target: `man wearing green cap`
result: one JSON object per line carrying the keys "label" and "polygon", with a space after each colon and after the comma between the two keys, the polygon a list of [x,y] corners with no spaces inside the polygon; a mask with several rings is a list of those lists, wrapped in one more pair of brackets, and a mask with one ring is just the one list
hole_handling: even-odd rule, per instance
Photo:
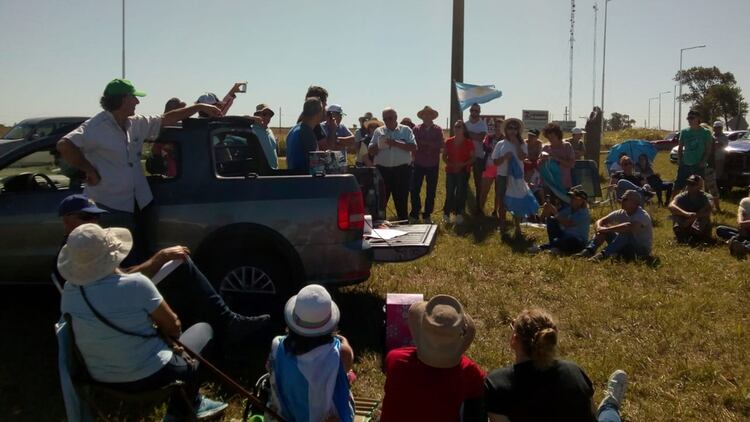
{"label": "man wearing green cap", "polygon": [[140,230],[139,216],[153,198],[140,162],[143,140],[157,138],[161,127],[172,125],[200,111],[212,116],[220,116],[220,110],[213,105],[197,104],[170,111],[162,115],[151,116],[135,115],[135,108],[145,93],[136,90],[130,81],[123,79],[113,79],[106,87],[100,101],[102,111],[62,138],[56,145],[63,159],[86,174],[86,186],[83,193],[110,211],[112,222],[129,227],[137,239],[133,258],[144,252]]}

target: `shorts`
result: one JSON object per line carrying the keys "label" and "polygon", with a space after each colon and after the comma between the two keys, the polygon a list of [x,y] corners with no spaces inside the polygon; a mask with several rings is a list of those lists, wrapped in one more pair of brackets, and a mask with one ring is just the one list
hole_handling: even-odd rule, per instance
{"label": "shorts", "polygon": [[497,176],[496,177],[496,182],[495,186],[496,196],[499,198],[503,198],[505,195],[507,187],[507,176],[503,176],[499,175]]}
{"label": "shorts", "polygon": [[497,166],[494,165],[495,164],[485,165],[485,169],[482,174],[482,178],[485,179],[494,179],[497,175]]}
{"label": "shorts", "polygon": [[678,166],[678,170],[676,179],[674,182],[674,191],[677,192],[681,191],[686,185],[686,180],[690,175],[695,174],[700,175],[702,178],[705,174],[705,168],[701,168],[696,165],[685,165],[683,164]]}
{"label": "shorts", "polygon": [[704,181],[705,187],[704,185],[704,190],[710,193],[713,197],[718,198],[719,196],[719,190],[716,178],[716,173],[714,168],[708,167],[705,170]]}

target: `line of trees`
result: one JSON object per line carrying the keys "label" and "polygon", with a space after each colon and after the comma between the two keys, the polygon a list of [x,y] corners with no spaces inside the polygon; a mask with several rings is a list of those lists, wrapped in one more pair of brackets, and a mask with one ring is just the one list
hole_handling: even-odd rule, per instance
{"label": "line of trees", "polygon": [[729,72],[723,72],[715,67],[693,67],[676,73],[674,80],[687,86],[689,91],[681,96],[681,101],[692,104],[692,108],[700,112],[704,121],[710,122],[722,118],[726,123],[736,118],[743,117],[748,111],[748,104],[745,100],[733,74]]}

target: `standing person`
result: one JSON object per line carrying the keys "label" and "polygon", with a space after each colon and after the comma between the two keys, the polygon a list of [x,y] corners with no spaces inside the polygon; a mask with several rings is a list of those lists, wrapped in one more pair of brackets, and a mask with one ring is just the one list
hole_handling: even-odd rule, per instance
{"label": "standing person", "polygon": [[711,151],[709,155],[705,172],[705,185],[706,189],[712,196],[714,211],[718,213],[721,212],[720,201],[720,191],[718,185],[718,180],[723,179],[723,175],[725,156],[725,149],[728,145],[729,141],[727,136],[723,132],[723,123],[717,120],[713,124],[713,141],[711,145]]}
{"label": "standing person", "polygon": [[302,114],[300,118],[300,122],[289,131],[286,141],[286,146],[287,168],[291,170],[307,173],[309,172],[309,152],[317,151],[319,143],[316,139],[314,128],[318,126],[323,120],[324,116],[324,111],[322,103],[320,99],[316,97],[310,97],[305,100]]}
{"label": "standing person", "polygon": [[336,333],[341,311],[323,286],[312,284],[301,289],[298,294],[288,300],[283,314],[288,328],[286,335],[274,338],[267,364],[271,382],[271,406],[287,421],[324,421],[353,422],[355,413],[350,404],[350,388],[347,374],[353,367],[354,353],[347,339]]}
{"label": "standing person", "polygon": [[357,151],[356,165],[360,167],[374,167],[374,155],[369,148],[375,130],[380,127],[384,126],[384,123],[377,119],[373,118],[365,122],[365,127],[367,134],[359,144]]}
{"label": "standing person", "polygon": [[[336,126],[332,116],[324,115],[320,123],[316,124],[313,128],[314,135],[318,144],[318,149],[323,151],[328,150],[335,150],[337,146],[336,134],[334,131],[328,132],[323,131],[321,124],[324,119],[330,127]],[[318,98],[320,101],[324,110],[326,109],[329,95],[328,91],[322,87],[313,85],[308,88],[305,97],[306,100],[311,97]],[[298,123],[300,123],[303,116],[299,116]]]}
{"label": "standing person", "polygon": [[475,190],[476,202],[475,206],[479,215],[483,213],[479,203],[479,197],[482,175],[485,168],[485,160],[486,154],[483,148],[483,142],[489,130],[486,122],[480,118],[481,108],[477,102],[471,105],[469,110],[470,114],[469,120],[465,122],[475,149],[473,172],[473,177]]}
{"label": "standing person", "polygon": [[446,194],[443,212],[443,223],[451,223],[452,214],[456,224],[461,225],[464,220],[463,214],[467,196],[469,174],[474,158],[475,149],[466,126],[462,120],[457,120],[454,125],[455,136],[448,138],[445,143],[443,159],[446,164],[445,168],[446,176]]}
{"label": "standing person", "polygon": [[538,246],[533,246],[528,250],[533,253],[543,250],[549,250],[555,254],[571,254],[579,252],[584,248],[589,237],[589,232],[591,221],[586,192],[577,187],[568,192],[571,198],[570,205],[559,209],[546,201],[543,206],[542,218],[546,223],[548,243]]}
{"label": "standing person", "polygon": [[555,162],[559,165],[560,173],[560,178],[559,182],[563,188],[568,189],[572,188],[572,176],[571,171],[575,164],[575,152],[571,144],[563,140],[563,135],[559,125],[555,123],[549,123],[542,131],[544,136],[548,139],[550,143],[543,146],[542,151],[547,154],[542,156],[542,160],[549,159]]}
{"label": "standing person", "polygon": [[396,110],[389,107],[382,110],[382,115],[385,126],[377,128],[374,132],[370,146],[371,153],[375,154],[374,162],[384,180],[386,191],[385,204],[392,194],[397,213],[397,220],[408,220],[408,205],[409,187],[411,179],[411,169],[412,153],[417,151],[417,145],[412,130],[407,126],[399,124]]}
{"label": "standing person", "polygon": [[[426,223],[431,223],[431,217],[434,207],[439,170],[440,157],[444,142],[442,128],[434,124],[434,120],[439,116],[438,112],[426,105],[422,110],[417,113],[417,117],[422,120],[421,124],[417,125],[413,130],[417,146],[411,184],[411,205],[410,220],[418,220],[421,212],[422,220]],[[426,180],[426,195],[423,211],[420,197],[423,180]]]}
{"label": "standing person", "polygon": [[713,140],[710,132],[701,126],[701,116],[699,112],[695,110],[691,110],[687,116],[689,127],[682,130],[679,135],[678,154],[678,169],[673,192],[676,194],[682,191],[685,187],[687,178],[691,175],[696,174],[702,177],[705,175],[705,170],[707,161],[711,152],[711,144]]}
{"label": "standing person", "polygon": [[544,203],[544,194],[541,175],[539,171],[539,162],[542,150],[542,143],[539,139],[540,130],[536,129],[532,129],[528,131],[526,142],[528,152],[527,157],[524,161],[524,177],[529,187],[534,194],[539,204],[540,203]]}
{"label": "standing person", "polygon": [[269,165],[273,169],[278,169],[278,144],[272,131],[269,127],[269,124],[272,118],[275,114],[274,111],[265,104],[257,104],[255,114],[253,115],[260,118],[260,124],[253,124],[253,133],[258,137]]}
{"label": "standing person", "polygon": [[621,420],[619,411],[624,398],[627,382],[627,374],[621,370],[614,371],[610,376],[604,398],[595,413],[593,398],[594,390],[592,382],[582,368],[573,362],[557,358],[559,333],[557,325],[550,314],[540,309],[524,309],[510,324],[511,333],[510,346],[515,356],[514,365],[493,370],[485,380],[485,403],[490,422],[574,421],[583,422],[617,422]]}
{"label": "standing person", "polygon": [[326,107],[326,116],[327,120],[321,123],[321,127],[326,135],[326,137],[330,129],[335,132],[335,148],[331,148],[329,149],[342,152],[346,158],[347,148],[355,146],[355,137],[345,125],[341,124],[343,116],[346,115],[340,105],[335,104],[331,104]]}
{"label": "standing person", "polygon": [[599,106],[595,106],[590,114],[585,126],[585,131],[586,135],[584,140],[585,150],[585,159],[594,161],[598,168],[600,159],[600,153],[602,133],[602,112]]}
{"label": "standing person", "polygon": [[576,160],[581,159],[585,156],[585,147],[583,139],[583,135],[587,132],[580,128],[576,127],[571,130],[572,137],[564,140],[571,144],[575,153]]}
{"label": "standing person", "polygon": [[[519,119],[513,118],[509,118],[504,121],[501,130],[505,137],[504,139],[496,144],[491,156],[497,168],[497,172],[495,188],[497,195],[500,200],[498,206],[499,230],[501,234],[505,233],[506,227],[505,217],[506,209],[506,197],[509,173],[509,168],[515,164],[521,169],[523,168],[523,160],[527,157],[528,149],[521,135],[523,128],[523,124]],[[525,215],[514,215],[515,237],[521,237],[520,225],[520,221]],[[515,163],[510,163],[512,159]]]}
{"label": "standing person", "polygon": [[[497,118],[494,123],[495,131],[491,136],[488,134],[483,143],[483,150],[486,157],[484,170],[482,173],[482,178],[480,188],[478,201],[479,205],[479,214],[482,215],[491,187],[495,183],[497,175],[497,168],[492,157],[492,153],[496,145],[504,139],[504,135],[502,129],[504,119]],[[496,187],[495,190],[495,197],[493,203],[493,210],[491,215],[495,218],[498,218],[498,211],[502,198]]]}
{"label": "standing person", "polygon": [[478,416],[483,392],[484,371],[473,361],[465,355],[475,336],[475,325],[458,300],[448,295],[436,295],[427,302],[421,301],[410,306],[408,316],[408,324],[416,345],[393,349],[386,356],[384,366],[386,378],[381,418],[381,422],[422,421],[448,421],[452,422],[480,420]]}
{"label": "standing person", "polygon": [[741,258],[750,253],[750,197],[744,197],[739,204],[737,214],[737,228],[721,225],[716,228],[716,233],[718,237],[728,242],[731,254],[736,257]]}
{"label": "standing person", "polygon": [[[641,206],[641,196],[635,190],[629,190],[624,193],[621,199],[621,208],[596,221],[595,226],[595,235],[586,247],[575,257],[589,257],[594,261],[600,261],[610,257],[619,257],[628,260],[649,258],[651,254],[653,241],[653,224],[650,216]],[[609,244],[602,252],[595,255],[596,251],[605,241]]]}
{"label": "standing person", "polygon": [[[246,83],[235,83],[226,95],[220,100],[217,95],[211,92],[207,92],[202,95],[196,100],[196,104],[206,104],[216,106],[221,112],[220,116],[226,116],[236,98],[236,94],[242,92],[242,86],[246,86]],[[208,114],[199,112],[200,117],[213,117]]]}
{"label": "standing person", "polygon": [[702,190],[701,185],[702,180],[700,176],[696,175],[690,175],[686,181],[687,185],[686,190],[675,196],[668,207],[672,215],[673,221],[673,232],[678,243],[693,243],[698,244],[704,242],[713,243],[711,218],[712,208],[710,197]]}
{"label": "standing person", "polygon": [[186,107],[186,103],[176,97],[172,97],[166,102],[164,110],[164,113],[166,113],[173,110],[180,109]]}
{"label": "standing person", "polygon": [[368,131],[366,127],[366,123],[371,120],[372,120],[373,116],[371,112],[366,112],[363,116],[359,118],[360,125],[359,129],[355,131],[355,141],[360,144],[364,142],[365,146],[369,145],[369,139],[368,135],[369,135]]}
{"label": "standing person", "polygon": [[148,248],[145,231],[147,208],[153,197],[140,161],[143,141],[157,137],[162,127],[172,125],[198,112],[203,112],[211,116],[218,116],[222,113],[215,105],[197,104],[155,116],[135,115],[135,108],[140,102],[137,97],[145,97],[145,93],[136,90],[130,81],[123,79],[113,79],[105,88],[99,103],[103,110],[63,137],[57,144],[57,150],[65,161],[86,174],[85,194],[109,212],[103,221],[103,225],[117,225],[126,227],[133,233],[135,240],[134,248],[126,263],[144,258]]}

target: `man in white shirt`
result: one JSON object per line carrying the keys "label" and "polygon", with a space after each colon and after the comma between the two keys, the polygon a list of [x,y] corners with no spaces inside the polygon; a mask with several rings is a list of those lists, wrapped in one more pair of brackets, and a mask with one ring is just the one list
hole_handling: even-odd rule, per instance
{"label": "man in white shirt", "polygon": [[411,169],[412,153],[417,150],[417,144],[412,130],[407,126],[399,124],[396,110],[390,107],[383,110],[382,115],[385,125],[376,129],[373,134],[369,149],[371,153],[375,155],[374,162],[384,181],[386,189],[385,203],[387,204],[389,198],[392,193],[397,213],[398,220],[408,220],[408,198],[412,167]]}
{"label": "man in white shirt", "polygon": [[172,125],[200,111],[211,117],[220,116],[221,112],[217,107],[206,104],[198,104],[170,111],[162,115],[152,116],[135,115],[135,109],[139,101],[137,97],[144,97],[145,93],[137,91],[130,81],[122,79],[114,79],[106,87],[100,101],[103,111],[99,113],[65,136],[57,144],[57,148],[63,159],[86,174],[86,186],[83,193],[110,212],[103,225],[116,225],[130,229],[134,236],[135,245],[127,259],[127,266],[131,260],[141,260],[146,248],[143,230],[143,210],[152,201],[153,197],[141,165],[141,151],[144,140],[158,137],[161,127]]}
{"label": "man in white shirt", "polygon": [[483,146],[484,139],[488,132],[488,127],[486,122],[480,118],[481,109],[479,104],[475,103],[470,106],[470,116],[465,125],[469,132],[469,135],[474,145],[475,153],[475,161],[473,167],[473,177],[475,189],[476,205],[479,215],[482,211],[479,207],[479,196],[482,174],[485,168],[485,162],[486,158]]}

